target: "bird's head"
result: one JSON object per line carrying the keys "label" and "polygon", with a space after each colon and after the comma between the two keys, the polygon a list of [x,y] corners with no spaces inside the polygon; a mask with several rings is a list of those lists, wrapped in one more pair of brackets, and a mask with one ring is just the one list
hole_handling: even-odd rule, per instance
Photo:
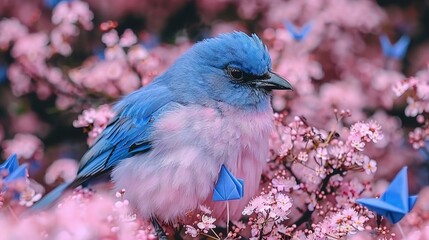
{"label": "bird's head", "polygon": [[271,91],[275,89],[292,89],[290,83],[272,71],[272,63],[267,48],[255,34],[251,36],[241,32],[232,32],[234,33],[223,34],[215,38],[207,39],[196,44],[178,60],[174,67],[173,71],[177,73],[181,69],[185,71],[182,75],[186,84],[177,84],[187,87],[186,91],[190,91],[198,96],[205,95],[211,99],[227,103],[238,107],[245,108],[266,107],[269,101]]}

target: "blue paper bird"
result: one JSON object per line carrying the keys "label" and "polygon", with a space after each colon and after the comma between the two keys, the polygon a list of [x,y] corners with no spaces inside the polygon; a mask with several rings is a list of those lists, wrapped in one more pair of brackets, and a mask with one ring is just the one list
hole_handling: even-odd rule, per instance
{"label": "blue paper bird", "polygon": [[24,180],[27,176],[27,166],[28,165],[24,164],[20,166],[16,169],[16,170],[10,173],[4,180],[7,183],[24,178]]}
{"label": "blue paper bird", "polygon": [[417,199],[417,196],[409,196],[408,188],[407,173],[407,167],[403,167],[399,173],[395,177],[383,195],[379,198],[365,198],[357,199],[356,202],[364,206],[380,215],[385,217],[394,224],[400,221],[407,213],[411,211]]}
{"label": "blue paper bird", "polygon": [[7,69],[8,69],[7,65],[1,64],[0,67],[0,83],[5,82],[7,79]]}
{"label": "blue paper bird", "polygon": [[19,167],[19,163],[16,154],[12,154],[4,163],[0,165],[0,171],[2,171],[6,170],[8,173],[9,174],[13,172]]}
{"label": "blue paper bird", "polygon": [[285,27],[292,36],[296,41],[301,41],[305,39],[311,31],[312,25],[310,22],[307,23],[302,27],[300,32],[298,32],[295,25],[288,21],[285,21],[284,26],[285,24]]}
{"label": "blue paper bird", "polygon": [[405,55],[410,42],[410,38],[408,36],[404,35],[394,44],[392,45],[387,36],[385,35],[384,35],[380,37],[380,41],[382,48],[383,54],[387,57],[395,59],[403,59]]}
{"label": "blue paper bird", "polygon": [[0,171],[7,171],[8,175],[4,178],[4,183],[3,187],[1,191],[6,191],[8,183],[24,178],[24,180],[27,176],[27,172],[28,172],[26,163],[20,166],[19,165],[18,159],[16,154],[12,154],[4,163],[0,165]]}
{"label": "blue paper bird", "polygon": [[238,179],[234,177],[232,173],[224,166],[226,165],[222,165],[217,183],[216,183],[213,194],[213,201],[224,201],[240,199],[243,197],[244,191],[244,182],[242,179]]}
{"label": "blue paper bird", "polygon": [[44,0],[43,2],[46,7],[50,9],[52,9],[56,7],[59,3],[64,1],[66,2],[70,2],[73,0]]}

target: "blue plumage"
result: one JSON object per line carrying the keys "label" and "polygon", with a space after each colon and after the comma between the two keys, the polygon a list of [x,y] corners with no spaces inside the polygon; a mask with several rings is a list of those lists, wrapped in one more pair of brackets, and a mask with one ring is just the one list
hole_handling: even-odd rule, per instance
{"label": "blue plumage", "polygon": [[[173,100],[168,88],[158,86],[154,84],[143,88],[125,97],[115,105],[114,109],[118,114],[112,119],[107,127],[100,135],[92,146],[81,159],[79,171],[74,182],[64,184],[50,193],[32,207],[33,210],[42,209],[47,207],[55,200],[61,196],[61,192],[69,188],[78,186],[83,183],[95,177],[106,174],[109,174],[113,167],[117,165],[122,160],[132,156],[149,150],[151,146],[150,135],[152,123],[159,113],[161,109]],[[144,104],[139,103],[144,102]]]}

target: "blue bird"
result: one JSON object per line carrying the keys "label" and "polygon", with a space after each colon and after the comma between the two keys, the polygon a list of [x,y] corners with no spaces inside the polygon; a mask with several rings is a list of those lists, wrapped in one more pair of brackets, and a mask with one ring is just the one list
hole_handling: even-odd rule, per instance
{"label": "blue bird", "polygon": [[34,205],[33,209],[44,209],[60,197],[65,190],[73,188],[101,175],[110,174],[116,190],[125,189],[125,197],[138,211],[141,217],[152,220],[156,227],[158,219],[164,222],[176,222],[203,203],[213,208],[213,216],[222,221],[225,217],[225,204],[213,201],[213,191],[223,164],[237,177],[245,181],[243,199],[230,202],[231,220],[240,218],[242,210],[257,191],[263,168],[268,157],[269,149],[268,140],[273,128],[273,114],[270,100],[272,89],[292,89],[291,85],[284,79],[272,72],[271,60],[267,48],[256,35],[249,36],[241,32],[233,32],[199,42],[186,52],[168,69],[150,84],[126,96],[115,105],[114,110],[116,114],[92,146],[82,158],[77,178],[72,182],[62,184]]}

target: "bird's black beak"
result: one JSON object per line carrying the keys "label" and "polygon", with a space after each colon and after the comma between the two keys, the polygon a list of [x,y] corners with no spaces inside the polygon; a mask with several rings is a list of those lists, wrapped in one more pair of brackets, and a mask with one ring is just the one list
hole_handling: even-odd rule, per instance
{"label": "bird's black beak", "polygon": [[274,73],[270,71],[267,75],[267,78],[261,79],[260,79],[254,82],[256,87],[261,88],[268,90],[293,90],[292,85],[285,79]]}

